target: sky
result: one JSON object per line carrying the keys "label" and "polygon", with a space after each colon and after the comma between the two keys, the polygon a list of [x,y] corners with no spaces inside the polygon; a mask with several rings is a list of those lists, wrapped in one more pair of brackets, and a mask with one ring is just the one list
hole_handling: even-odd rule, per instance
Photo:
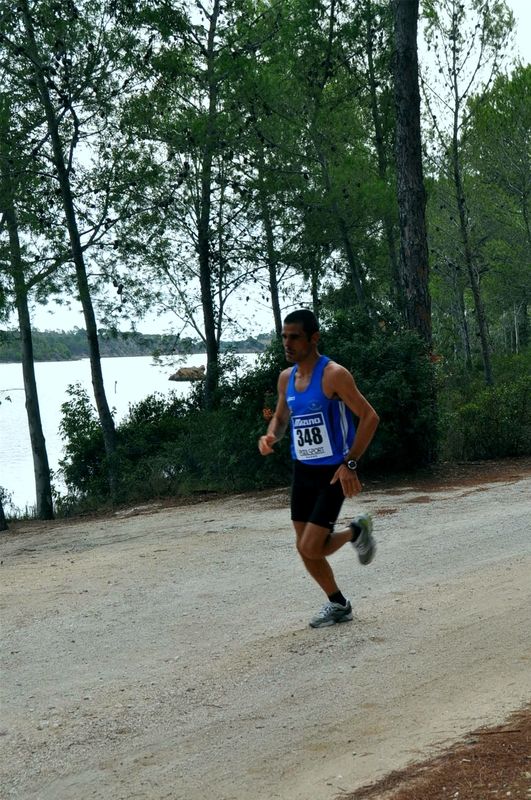
{"label": "sky", "polygon": [[507,4],[513,12],[516,19],[516,42],[519,53],[525,63],[531,63],[531,0],[506,0]]}
{"label": "sky", "polygon": [[[34,327],[41,330],[70,330],[76,327],[84,327],[83,315],[73,305],[71,310],[51,304],[46,307],[39,307],[33,312],[32,317]],[[506,0],[507,4],[513,12],[516,20],[515,37],[516,48],[512,56],[521,58],[524,63],[531,63],[531,0]],[[263,302],[252,302],[239,309],[233,309],[242,320],[252,318],[249,323],[248,334],[269,333],[273,327],[272,313]],[[171,326],[173,319],[169,316],[156,318],[150,317],[138,323],[138,329],[143,333],[162,333],[167,331]],[[129,324],[123,323],[122,330],[129,330]]]}

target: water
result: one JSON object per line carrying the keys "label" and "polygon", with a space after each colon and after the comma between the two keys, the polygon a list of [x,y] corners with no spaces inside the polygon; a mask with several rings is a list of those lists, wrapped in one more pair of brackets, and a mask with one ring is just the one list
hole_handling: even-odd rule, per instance
{"label": "water", "polygon": [[[35,504],[35,488],[32,458],[23,387],[22,366],[18,364],[0,364],[0,483],[12,496],[13,504],[21,509]],[[169,381],[169,377],[176,369],[168,359],[164,360],[162,366],[154,364],[151,356],[141,357],[102,358],[102,368],[105,388],[109,405],[117,410],[114,416],[116,422],[121,421],[127,413],[131,403],[135,403],[156,391],[167,396],[172,390],[179,396],[186,396],[190,390],[191,383]],[[40,362],[35,364],[40,409],[50,468],[56,471],[63,454],[63,442],[59,434],[59,426],[61,419],[61,405],[69,399],[66,391],[68,386],[78,382],[87,390],[89,397],[93,398],[89,359],[61,362]],[[206,354],[199,354],[186,357],[186,366],[206,365]],[[240,357],[248,364],[254,363],[256,354],[247,354]]]}

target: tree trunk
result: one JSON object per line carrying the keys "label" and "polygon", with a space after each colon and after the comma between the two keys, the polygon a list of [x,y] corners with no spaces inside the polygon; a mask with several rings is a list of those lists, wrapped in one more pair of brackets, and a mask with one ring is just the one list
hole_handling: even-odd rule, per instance
{"label": "tree trunk", "polygon": [[465,364],[467,370],[470,374],[472,371],[472,357],[471,353],[469,329],[468,322],[466,316],[463,298],[461,294],[460,303],[460,324],[461,336],[464,354]]}
{"label": "tree trunk", "polygon": [[460,230],[467,270],[474,300],[474,304],[480,340],[485,373],[485,378],[487,385],[492,386],[494,383],[488,338],[487,325],[481,293],[480,280],[473,260],[468,227],[468,218],[465,195],[463,187],[459,162],[457,132],[457,120],[454,116],[454,130],[452,151],[454,183],[459,214]]}
{"label": "tree trunk", "polygon": [[311,265],[311,284],[312,306],[313,311],[318,321],[320,316],[320,301],[319,297],[320,279],[320,268],[319,259],[318,255]]}
{"label": "tree trunk", "polygon": [[198,250],[201,296],[205,332],[207,367],[204,385],[204,398],[207,409],[212,406],[219,379],[219,367],[218,363],[219,347],[217,336],[213,296],[211,258],[211,234],[210,227],[213,159],[216,145],[216,124],[218,89],[217,79],[214,73],[216,27],[220,11],[220,1],[216,0],[211,14],[206,57],[207,61],[208,109],[206,139],[202,157],[201,191],[198,224]]}
{"label": "tree trunk", "polygon": [[454,318],[457,317],[457,322],[456,324],[462,344],[463,355],[466,369],[469,374],[472,372],[472,360],[470,344],[469,328],[466,314],[466,310],[463,292],[459,284],[455,267],[451,266],[451,273],[450,274],[455,301],[455,306],[452,307],[452,314]]}
{"label": "tree trunk", "polygon": [[269,276],[269,287],[273,313],[276,336],[280,336],[282,332],[282,321],[278,287],[278,277],[277,270],[278,260],[276,250],[274,244],[274,238],[272,221],[264,185],[264,172],[265,168],[262,153],[260,153],[259,176],[259,195],[261,215],[263,225],[266,237],[266,245],[267,261]]}
{"label": "tree trunk", "polygon": [[[469,221],[466,200],[461,171],[459,153],[460,148],[459,137],[459,112],[461,101],[458,85],[457,46],[457,37],[454,29],[452,39],[452,68],[454,105],[451,156],[455,194],[458,209],[460,233],[469,280],[474,300],[476,319],[478,327],[485,373],[485,378],[487,385],[494,385],[488,338],[486,318],[482,299],[479,276],[475,267],[469,235]],[[453,25],[457,25],[457,18],[454,14]]]}
{"label": "tree trunk", "polygon": [[400,240],[400,269],[406,297],[406,316],[408,326],[418,332],[431,351],[432,347],[431,302],[428,283],[429,269],[425,217],[426,193],[423,181],[420,118],[420,96],[418,78],[417,36],[418,0],[391,0],[394,31],[393,71],[395,84],[397,193],[399,216]]}
{"label": "tree trunk", "polygon": [[519,307],[516,306],[516,304],[513,304],[513,312],[514,334],[514,352],[518,355],[520,351],[519,321]]}
{"label": "tree trunk", "polygon": [[50,472],[45,439],[42,426],[35,375],[31,326],[26,294],[17,292],[17,306],[21,339],[21,352],[25,395],[26,399],[25,403],[32,451],[36,492],[36,511],[38,519],[53,519],[54,517]]}
{"label": "tree trunk", "polygon": [[[28,304],[28,291],[25,281],[17,219],[10,176],[5,173],[3,164],[8,162],[3,156],[0,164],[1,174],[0,208],[3,214],[9,236],[9,253],[21,338],[21,352],[26,409],[32,452],[36,492],[36,514],[39,519],[54,519],[50,473],[45,440],[42,427],[35,374],[31,326]],[[5,142],[6,131],[3,132]]]}
{"label": "tree trunk", "polygon": [[323,74],[319,86],[319,91],[315,99],[315,106],[312,127],[313,131],[312,140],[321,168],[326,195],[330,198],[333,212],[340,235],[340,239],[348,265],[352,281],[360,307],[365,310],[367,304],[355,253],[351,242],[347,224],[333,195],[333,189],[325,153],[321,144],[321,138],[318,130],[317,121],[324,90],[332,71],[332,55],[336,21],[336,1],[332,0],[329,10],[328,37],[326,54],[323,60]]}
{"label": "tree trunk", "polygon": [[[371,0],[366,0],[365,12],[366,34],[366,46],[371,112],[374,129],[374,140],[378,163],[378,175],[383,182],[387,182],[388,159],[385,151],[383,125],[378,101],[377,84],[374,67],[373,50],[373,21],[374,17]],[[392,284],[394,287],[395,301],[404,320],[406,320],[406,306],[404,294],[404,288],[401,277],[397,253],[396,230],[395,221],[390,213],[386,210],[382,215],[381,219],[385,232],[387,244]]]}
{"label": "tree trunk", "polygon": [[9,529],[5,515],[3,507],[2,499],[0,497],[0,531],[5,531]]}
{"label": "tree trunk", "polygon": [[526,347],[531,343],[531,325],[529,317],[528,304],[525,300],[522,304],[522,309],[521,313],[522,319],[521,325],[519,326],[520,334],[519,338],[522,349]]}
{"label": "tree trunk", "polygon": [[11,265],[14,284],[21,339],[21,352],[26,410],[32,451],[36,492],[36,510],[38,518],[46,520],[54,518],[50,473],[44,434],[43,434],[35,375],[31,325],[27,299],[27,289],[24,282],[22,262],[16,217],[12,208],[4,208],[4,214],[9,232]]}
{"label": "tree trunk", "polygon": [[347,223],[340,213],[337,202],[334,199],[333,206],[340,233],[344,251],[348,264],[352,282],[354,287],[360,308],[365,311],[367,308],[367,304],[365,294],[361,280],[360,272],[358,268],[357,259],[354,252],[348,231]]}
{"label": "tree trunk", "polygon": [[118,488],[118,478],[116,465],[112,459],[116,451],[116,431],[105,393],[102,372],[96,321],[92,303],[70,184],[68,171],[66,167],[58,120],[51,100],[39,55],[27,0],[21,0],[20,6],[22,10],[34,75],[46,116],[47,126],[53,151],[54,164],[59,184],[75,269],[78,289],[84,317],[89,350],[92,382],[95,400],[102,429],[105,451],[110,460],[109,479],[111,494],[115,495]]}

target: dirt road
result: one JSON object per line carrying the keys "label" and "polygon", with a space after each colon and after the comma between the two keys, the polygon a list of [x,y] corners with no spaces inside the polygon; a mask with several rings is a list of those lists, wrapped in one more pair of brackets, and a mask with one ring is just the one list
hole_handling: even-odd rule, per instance
{"label": "dirt road", "polygon": [[372,565],[361,568],[350,546],[331,557],[339,582],[354,604],[354,622],[321,630],[309,629],[308,619],[324,600],[298,561],[290,528],[286,491],[228,498],[175,508],[142,509],[87,521],[18,524],[1,537],[2,612],[0,766],[1,797],[28,800],[130,800],[134,798],[189,800],[328,800],[376,779],[482,724],[495,724],[531,699],[531,466],[528,462],[456,485],[434,486],[415,483],[373,488],[343,506],[343,521],[361,510],[374,514],[378,553]]}

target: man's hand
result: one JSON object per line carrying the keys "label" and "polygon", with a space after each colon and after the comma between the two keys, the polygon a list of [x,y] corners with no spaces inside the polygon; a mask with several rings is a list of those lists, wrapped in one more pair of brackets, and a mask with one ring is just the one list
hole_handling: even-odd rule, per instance
{"label": "man's hand", "polygon": [[350,470],[348,468],[345,464],[341,464],[335,473],[331,481],[331,485],[338,480],[340,480],[345,497],[350,498],[354,497],[363,490],[356,471]]}
{"label": "man's hand", "polygon": [[259,440],[258,445],[260,452],[263,456],[274,453],[273,446],[277,440],[273,434],[269,433],[270,434],[263,435]]}

